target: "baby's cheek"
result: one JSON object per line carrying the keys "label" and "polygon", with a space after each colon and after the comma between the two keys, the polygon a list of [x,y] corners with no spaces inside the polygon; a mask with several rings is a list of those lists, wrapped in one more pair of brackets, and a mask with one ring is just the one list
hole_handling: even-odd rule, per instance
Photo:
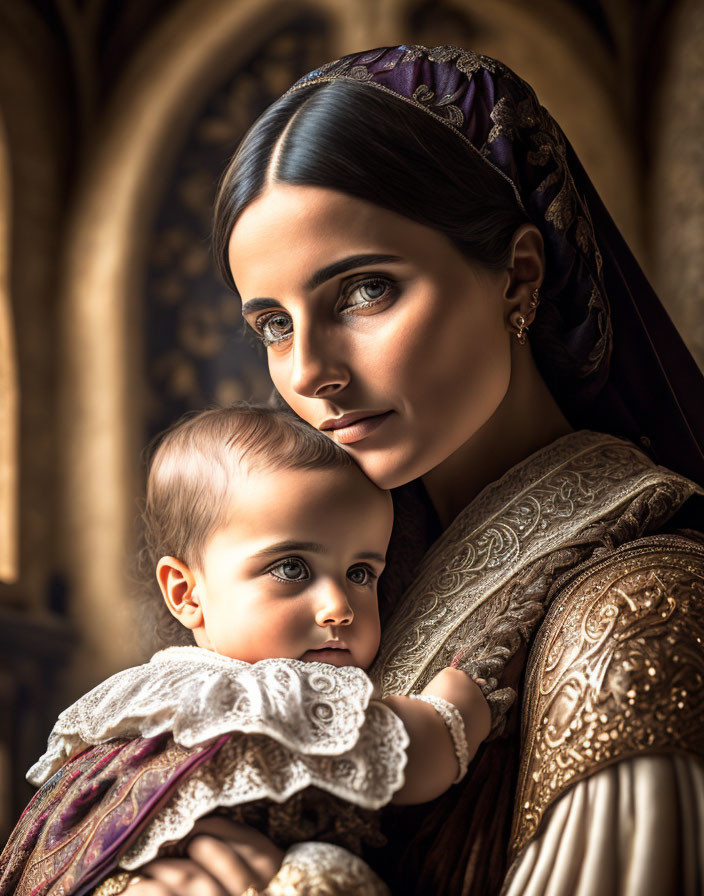
{"label": "baby's cheek", "polygon": [[308,648],[307,640],[314,625],[314,621],[309,614],[304,612],[291,601],[287,603],[270,616],[264,628],[265,633],[271,638],[272,637],[281,645],[297,650],[301,647],[301,641],[306,640],[301,652]]}

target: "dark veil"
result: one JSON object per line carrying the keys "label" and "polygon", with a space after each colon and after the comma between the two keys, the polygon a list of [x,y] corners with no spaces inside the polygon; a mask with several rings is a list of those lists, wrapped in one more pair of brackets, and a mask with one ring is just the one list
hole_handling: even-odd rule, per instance
{"label": "dark veil", "polygon": [[563,132],[538,100],[531,87],[498,61],[455,47],[398,46],[347,56],[308,74],[293,86],[292,91],[320,82],[347,79],[389,92],[421,109],[458,134],[470,152],[474,152],[511,184],[517,203],[544,236],[547,275],[541,290],[542,301],[529,336],[537,365],[573,427],[606,431],[635,441],[658,462],[704,485],[704,378],[599,197]]}

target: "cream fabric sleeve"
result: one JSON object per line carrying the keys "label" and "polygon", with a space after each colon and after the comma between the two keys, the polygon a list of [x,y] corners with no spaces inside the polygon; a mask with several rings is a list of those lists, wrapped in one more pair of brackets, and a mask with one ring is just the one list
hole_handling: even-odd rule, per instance
{"label": "cream fabric sleeve", "polygon": [[704,891],[704,761],[693,756],[668,755],[664,756],[639,756],[603,769],[573,787],[558,800],[544,820],[541,830],[512,865],[501,896],[700,896]]}

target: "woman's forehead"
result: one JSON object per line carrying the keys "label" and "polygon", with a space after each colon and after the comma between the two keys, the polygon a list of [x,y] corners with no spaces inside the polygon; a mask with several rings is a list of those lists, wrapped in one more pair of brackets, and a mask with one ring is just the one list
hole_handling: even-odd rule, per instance
{"label": "woman's forehead", "polygon": [[234,279],[243,298],[270,293],[277,282],[303,289],[316,283],[316,273],[354,256],[377,255],[409,258],[414,256],[427,238],[428,229],[402,216],[361,199],[328,188],[274,184],[245,210],[234,227],[229,246],[229,258]]}

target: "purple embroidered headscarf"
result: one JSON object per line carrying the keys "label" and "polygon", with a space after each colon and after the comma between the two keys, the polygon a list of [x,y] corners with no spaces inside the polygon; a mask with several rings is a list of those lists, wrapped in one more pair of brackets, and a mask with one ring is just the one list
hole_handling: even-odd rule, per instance
{"label": "purple embroidered headscarf", "polygon": [[325,82],[347,79],[384,91],[421,109],[449,128],[512,186],[518,205],[543,234],[546,256],[546,278],[541,291],[542,301],[530,335],[538,366],[573,424],[608,431],[637,441],[660,462],[704,484],[704,378],[613,222],[562,130],[538,101],[531,87],[498,61],[457,47],[397,46],[350,55],[327,64],[300,79],[289,92]]}

